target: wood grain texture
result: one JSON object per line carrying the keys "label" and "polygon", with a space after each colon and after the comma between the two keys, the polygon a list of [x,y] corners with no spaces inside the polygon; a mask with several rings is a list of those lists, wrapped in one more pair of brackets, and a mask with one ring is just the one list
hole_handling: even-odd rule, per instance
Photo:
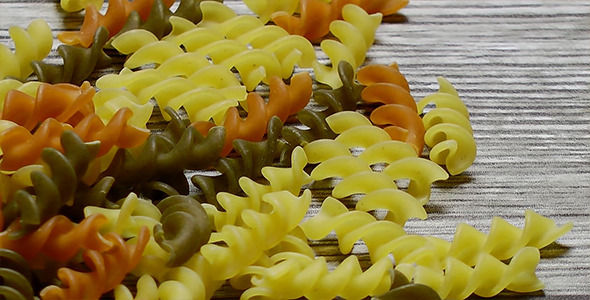
{"label": "wood grain texture", "polygon": [[[571,299],[590,299],[590,1],[508,1],[504,0],[488,1],[473,0],[465,1],[414,0],[397,15],[386,18],[378,31],[376,42],[367,55],[367,63],[391,64],[395,60],[408,79],[415,99],[420,99],[438,88],[436,76],[444,76],[454,84],[470,111],[479,154],[473,166],[464,173],[434,186],[431,201],[426,207],[430,217],[425,221],[410,221],[407,226],[408,232],[436,236],[450,240],[458,223],[465,222],[487,232],[492,216],[503,217],[513,224],[522,226],[525,208],[555,219],[559,225],[570,221],[575,223],[574,230],[542,251],[543,258],[538,268],[538,275],[546,284],[545,292],[522,298]],[[0,0],[0,43],[12,45],[7,32],[10,25],[26,26],[34,18],[45,18],[55,33],[80,27],[82,14],[65,14],[60,10],[58,0],[12,1]],[[339,259],[334,241],[317,244],[318,252]],[[250,13],[241,1],[225,0],[227,4],[243,15]],[[53,51],[48,60],[59,62],[59,57]],[[315,198],[320,198],[324,187],[318,185]],[[232,291],[224,290],[218,296],[232,297]]]}

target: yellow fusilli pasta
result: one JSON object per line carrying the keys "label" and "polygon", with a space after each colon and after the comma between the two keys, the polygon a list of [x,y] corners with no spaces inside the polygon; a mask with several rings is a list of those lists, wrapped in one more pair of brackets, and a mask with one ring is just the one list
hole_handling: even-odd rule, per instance
{"label": "yellow fusilli pasta", "polygon": [[[368,211],[380,208],[386,209],[390,212],[386,218],[402,225],[411,217],[426,218],[426,214],[422,205],[426,204],[430,196],[430,186],[434,181],[447,179],[448,175],[442,168],[428,160],[416,157],[416,153],[409,144],[397,141],[392,141],[387,133],[378,127],[372,126],[366,117],[356,112],[341,112],[328,117],[327,121],[333,131],[340,134],[333,140],[318,140],[310,143],[304,147],[311,163],[321,163],[312,170],[311,177],[315,180],[320,180],[328,178],[341,177],[342,181],[337,184],[332,192],[332,196],[342,198],[356,194],[367,194],[358,200],[356,208],[360,210]],[[405,191],[398,190],[394,180],[407,179],[409,183]],[[377,164],[387,164],[379,173],[371,168]],[[367,149],[356,156],[351,151],[360,151],[360,149]]]}
{"label": "yellow fusilli pasta", "polygon": [[[169,106],[176,110],[183,106],[192,121],[207,121],[212,118],[216,121],[220,121],[228,108],[238,105],[238,102],[246,99],[246,90],[228,68],[210,63],[205,56],[193,52],[185,53],[183,49],[173,43],[165,41],[159,41],[154,35],[147,31],[138,29],[126,32],[113,41],[113,46],[123,53],[133,53],[125,63],[126,68],[117,75],[112,74],[101,77],[97,82],[97,87],[102,89],[111,88],[125,88],[139,98],[140,103],[144,103],[153,97],[161,108]],[[157,64],[157,68],[133,71],[129,69],[140,67],[152,63]],[[140,39],[145,45],[135,42]],[[165,115],[166,120],[170,117]]]}
{"label": "yellow fusilli pasta", "polygon": [[439,91],[427,96],[418,102],[418,112],[423,114],[425,106],[432,103],[437,107],[425,113],[423,120],[426,131],[424,138],[426,143],[430,148],[430,159],[435,162],[442,165],[446,165],[448,172],[452,175],[456,175],[464,171],[472,164],[475,159],[476,153],[476,145],[469,119],[469,114],[465,105],[461,100],[457,92],[451,84],[443,77],[438,78],[440,86]]}
{"label": "yellow fusilli pasta", "polygon": [[16,26],[9,27],[9,33],[14,43],[14,52],[6,45],[0,44],[0,64],[2,67],[0,70],[0,80],[9,77],[14,77],[24,79],[34,71],[30,65],[32,61],[44,59],[50,52],[53,44],[53,37],[49,26],[43,19],[38,19],[31,22],[26,29]]}
{"label": "yellow fusilli pasta", "polygon": [[381,21],[382,15],[379,13],[369,15],[361,8],[355,5],[349,4],[343,7],[342,12],[343,20],[339,20],[335,21],[330,24],[330,32],[340,41],[332,40],[324,40],[320,45],[321,49],[329,58],[332,67],[324,65],[318,62],[314,63],[314,70],[317,81],[330,85],[334,90],[342,85],[338,73],[337,67],[340,61],[346,61],[350,63],[355,71],[364,62],[367,51],[372,45],[374,41],[375,32]]}

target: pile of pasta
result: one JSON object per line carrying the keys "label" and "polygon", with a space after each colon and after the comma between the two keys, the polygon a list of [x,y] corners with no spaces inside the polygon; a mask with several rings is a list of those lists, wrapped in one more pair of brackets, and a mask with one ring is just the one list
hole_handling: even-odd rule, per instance
{"label": "pile of pasta", "polygon": [[[79,31],[59,33],[61,66],[42,62],[54,46],[50,28],[43,20],[36,20],[26,28],[10,27],[14,50],[0,44],[0,211],[0,297],[7,299],[210,299],[224,286],[239,291],[241,299],[333,299],[464,299],[473,294],[488,298],[507,290],[526,294],[544,288],[535,273],[542,249],[573,228],[571,222],[558,227],[553,220],[527,210],[523,229],[495,217],[487,234],[460,223],[452,241],[407,233],[404,227],[409,219],[426,219],[432,184],[463,172],[475,162],[477,149],[467,107],[449,80],[438,78],[440,89],[416,102],[406,79],[396,64],[382,65],[364,63],[383,15],[393,14],[408,3],[404,0],[326,0],[244,1],[254,14],[240,15],[220,1],[174,0],[60,0],[65,11],[84,11],[84,21]],[[344,259],[336,264],[314,250],[315,242],[334,238]],[[112,65],[113,55],[127,56],[119,72],[88,80],[97,70]],[[371,266],[360,263],[358,246],[365,246]],[[317,193],[312,187],[319,182],[332,182],[330,190]],[[312,199],[321,203],[319,208],[312,207]]]}

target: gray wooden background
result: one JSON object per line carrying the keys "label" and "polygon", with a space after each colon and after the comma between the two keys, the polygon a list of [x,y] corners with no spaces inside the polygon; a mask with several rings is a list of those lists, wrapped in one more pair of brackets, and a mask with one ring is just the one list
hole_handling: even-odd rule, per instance
{"label": "gray wooden background", "polygon": [[[470,111],[476,140],[478,144],[478,155],[474,165],[463,174],[434,186],[431,201],[426,207],[430,217],[425,221],[411,221],[407,227],[408,232],[433,235],[450,240],[458,223],[465,222],[487,232],[492,216],[501,216],[513,224],[523,226],[525,209],[530,209],[556,220],[558,224],[574,222],[574,230],[542,251],[543,258],[538,268],[538,275],[546,284],[545,291],[525,298],[570,299],[590,299],[590,1],[546,1],[520,0],[468,1],[410,0],[410,4],[397,15],[386,18],[378,31],[375,44],[368,53],[367,62],[385,64],[396,61],[409,81],[415,98],[420,99],[438,88],[436,76],[444,76],[454,84]],[[68,28],[79,28],[82,14],[66,14],[60,11],[58,0],[0,0],[0,42],[12,46],[7,32],[10,25],[26,26],[35,18],[44,18],[56,33]],[[250,13],[241,1],[225,0],[227,4],[241,13]],[[47,60],[56,62],[60,60],[55,52]],[[338,249],[326,243],[327,249]]]}

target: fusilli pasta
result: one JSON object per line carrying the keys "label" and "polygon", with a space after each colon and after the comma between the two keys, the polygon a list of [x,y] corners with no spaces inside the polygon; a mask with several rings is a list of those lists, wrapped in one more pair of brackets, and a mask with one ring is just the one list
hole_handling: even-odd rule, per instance
{"label": "fusilli pasta", "polygon": [[14,77],[24,79],[30,75],[33,70],[30,65],[32,61],[44,59],[50,53],[53,43],[53,38],[48,24],[44,20],[38,19],[31,22],[26,29],[16,26],[9,27],[9,33],[14,42],[14,52],[6,45],[0,44],[0,63],[2,67],[0,70],[0,80],[9,77]]}
{"label": "fusilli pasta", "polygon": [[475,159],[477,150],[475,141],[469,120],[469,114],[465,105],[459,97],[457,92],[451,84],[445,78],[438,77],[440,88],[438,92],[427,96],[418,102],[418,112],[423,114],[425,106],[431,103],[435,104],[436,108],[426,112],[423,118],[424,124],[426,131],[424,138],[427,145],[431,147],[429,156],[432,161],[442,165],[446,165],[448,172],[452,175],[456,175],[464,171],[472,164]]}

